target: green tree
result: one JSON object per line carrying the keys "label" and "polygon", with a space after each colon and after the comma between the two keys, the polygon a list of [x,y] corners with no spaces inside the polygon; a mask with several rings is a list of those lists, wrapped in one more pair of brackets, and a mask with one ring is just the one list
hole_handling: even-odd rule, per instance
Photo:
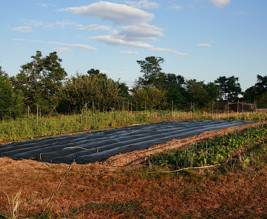
{"label": "green tree", "polygon": [[208,93],[208,98],[210,102],[215,101],[218,99],[219,99],[220,95],[220,93],[219,86],[212,82],[211,82],[206,85],[205,86],[206,89]]}
{"label": "green tree", "polygon": [[12,106],[12,86],[9,80],[8,79],[8,75],[3,71],[1,65],[0,68],[0,119],[8,118],[10,110]]}
{"label": "green tree", "polygon": [[169,74],[164,74],[164,85],[163,89],[166,90],[167,100],[169,104],[169,108],[172,107],[172,103],[173,103],[175,108],[183,110],[189,107],[189,105],[187,102],[187,95],[188,97],[185,87],[185,81],[184,77],[180,75],[176,76],[175,74],[167,73]]}
{"label": "green tree", "polygon": [[20,91],[17,95],[13,90],[12,85],[7,73],[2,70],[1,65],[0,67],[0,119],[10,118],[10,115],[14,118],[22,116],[22,115],[25,111],[25,107],[23,103],[23,95]]}
{"label": "green tree", "polygon": [[144,88],[137,88],[133,94],[133,100],[140,106],[146,107],[146,108],[150,110],[153,109],[166,109],[167,105],[166,98],[166,91],[161,90],[155,87],[149,86],[148,86]]}
{"label": "green tree", "polygon": [[194,107],[199,108],[207,107],[209,103],[209,95],[205,85],[203,81],[198,82],[196,79],[190,79],[192,80],[188,80],[186,85],[187,87],[187,91],[190,97],[189,100],[193,103]]}
{"label": "green tree", "polygon": [[41,52],[37,51],[35,56],[32,56],[32,61],[26,64],[21,66],[20,72],[17,76],[12,79],[17,95],[21,90],[24,95],[24,100],[25,104],[35,108],[38,103],[41,107],[43,112],[48,112],[54,107],[58,105],[59,99],[59,95],[62,84],[67,74],[61,65],[62,60],[58,56],[56,52],[52,52],[47,57],[43,57]]}
{"label": "green tree", "polygon": [[125,84],[127,83],[120,83],[119,81],[119,94],[122,98],[126,100],[130,100],[132,99],[130,94],[129,93],[129,87]]}
{"label": "green tree", "polygon": [[138,78],[137,84],[139,87],[154,86],[158,87],[157,84],[157,80],[159,80],[160,74],[162,69],[161,68],[160,64],[164,62],[164,59],[160,57],[150,56],[151,57],[146,57],[145,60],[138,60],[137,62],[140,66],[141,67],[141,71],[143,74],[143,76]]}
{"label": "green tree", "polygon": [[248,102],[252,102],[256,101],[260,104],[267,104],[267,102],[265,102],[266,97],[267,93],[267,76],[265,76],[257,75],[257,81],[255,85],[247,89],[244,93],[244,100]]}
{"label": "green tree", "polygon": [[239,98],[240,93],[241,95],[241,88],[239,83],[238,82],[238,78],[233,76],[226,78],[228,77],[223,76],[218,78],[214,81],[216,85],[220,86],[219,87],[220,97],[221,100],[230,101],[237,101]]}
{"label": "green tree", "polygon": [[107,79],[107,75],[103,73],[100,72],[100,70],[92,68],[91,69],[87,71],[87,74],[92,77],[92,76],[96,75],[104,78]]}
{"label": "green tree", "polygon": [[87,103],[89,108],[94,103],[98,108],[98,104],[101,109],[109,110],[111,106],[112,107],[116,107],[121,101],[122,103],[122,98],[119,94],[120,90],[119,89],[119,83],[115,82],[111,79],[104,77],[100,74],[93,74],[85,75],[77,74],[77,75],[68,80],[65,85],[63,90],[65,97],[65,102],[71,107],[71,111],[79,112]]}

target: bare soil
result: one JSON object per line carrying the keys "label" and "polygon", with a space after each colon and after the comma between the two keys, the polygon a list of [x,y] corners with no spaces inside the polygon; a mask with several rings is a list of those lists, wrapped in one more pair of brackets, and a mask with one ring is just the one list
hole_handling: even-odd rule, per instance
{"label": "bare soil", "polygon": [[[225,176],[207,177],[196,175],[192,172],[192,177],[167,175],[156,177],[141,176],[142,165],[146,162],[150,155],[171,149],[187,147],[197,142],[212,138],[218,135],[222,135],[247,128],[261,125],[264,123],[254,123],[238,127],[233,127],[222,130],[205,132],[199,135],[154,146],[145,150],[116,155],[103,162],[99,163],[80,165],[73,163],[63,182],[45,212],[53,217],[79,218],[137,218],[141,217],[148,218],[160,216],[170,218],[185,216],[202,217],[238,217],[242,216],[257,217],[264,217],[266,210],[266,183],[267,168],[256,171],[248,169],[246,173],[231,173]],[[9,206],[7,196],[11,198],[21,191],[21,204],[19,208],[19,217],[37,216],[44,208],[70,165],[62,164],[50,164],[29,160],[21,160],[17,161],[7,158],[0,158],[0,215],[9,215]]]}

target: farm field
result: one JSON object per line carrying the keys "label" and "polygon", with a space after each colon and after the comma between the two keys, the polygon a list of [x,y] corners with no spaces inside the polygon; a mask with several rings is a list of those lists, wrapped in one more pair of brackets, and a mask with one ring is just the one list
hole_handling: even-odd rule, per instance
{"label": "farm field", "polygon": [[6,120],[0,121],[0,144],[3,144],[16,141],[29,140],[29,139],[50,137],[68,134],[75,134],[83,132],[89,132],[129,126],[136,124],[148,124],[158,122],[175,120],[176,121],[184,121],[188,120],[193,121],[216,120],[227,120],[231,121],[235,120],[248,121],[267,121],[267,113],[225,113],[215,114],[203,112],[157,111],[138,111],[134,112],[128,111],[116,111],[112,112],[98,112],[94,113],[90,112],[86,114],[64,115],[45,116],[37,118],[36,115],[30,115],[29,118],[21,118],[14,120]]}
{"label": "farm field", "polygon": [[[175,140],[166,143],[153,146],[147,149],[114,156],[103,162],[81,165],[75,163],[69,164],[52,164],[28,160],[15,161],[9,158],[0,158],[0,218],[18,217],[43,218],[137,218],[165,217],[169,218],[180,217],[264,217],[266,210],[266,202],[264,202],[266,195],[265,183],[266,177],[266,150],[267,130],[265,114],[237,114],[233,115],[227,115],[229,120],[241,119],[259,121],[239,127],[232,127],[221,130],[209,131],[188,138]],[[166,120],[175,120],[173,114],[169,117],[165,115],[152,117],[144,123]],[[194,118],[191,114],[190,120],[200,120],[200,116]],[[203,119],[207,119],[210,115],[200,115]],[[220,120],[224,117],[218,114],[216,119]],[[185,117],[175,118],[179,120],[187,119]]]}
{"label": "farm field", "polygon": [[165,143],[174,139],[183,139],[183,138],[200,134],[206,131],[218,130],[230,127],[240,126],[253,123],[252,121],[248,122],[236,121],[211,121],[171,121],[142,125],[138,125],[127,127],[74,135],[68,135],[52,138],[48,138],[37,140],[32,140],[3,145],[0,148],[0,157],[8,157],[16,160],[21,159],[28,159],[54,163],[63,163],[70,164],[74,162],[80,164],[93,163],[97,161],[103,161],[117,154],[130,152],[138,150],[143,150],[155,145],[162,143]]}

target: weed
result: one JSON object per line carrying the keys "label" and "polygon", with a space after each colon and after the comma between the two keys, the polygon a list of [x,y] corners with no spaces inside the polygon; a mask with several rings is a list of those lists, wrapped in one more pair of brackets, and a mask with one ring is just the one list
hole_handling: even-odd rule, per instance
{"label": "weed", "polygon": [[14,219],[18,218],[19,208],[19,207],[21,203],[20,199],[21,193],[21,191],[19,191],[14,197],[10,197],[6,194],[8,200],[9,208],[10,217],[8,218]]}

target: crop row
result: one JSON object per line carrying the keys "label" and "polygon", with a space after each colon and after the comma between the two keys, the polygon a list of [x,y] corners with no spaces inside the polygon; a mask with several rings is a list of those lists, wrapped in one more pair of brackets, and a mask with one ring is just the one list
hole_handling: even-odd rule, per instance
{"label": "crop row", "polygon": [[162,167],[166,167],[170,169],[176,170],[189,167],[200,167],[208,165],[216,165],[231,160],[235,156],[241,153],[245,153],[252,147],[256,144],[262,141],[266,141],[267,135],[267,124],[254,128],[247,129],[226,135],[222,136],[217,136],[213,139],[204,141],[196,144],[191,147],[184,149],[180,149],[168,151],[160,154],[157,154],[151,157],[151,162]]}

